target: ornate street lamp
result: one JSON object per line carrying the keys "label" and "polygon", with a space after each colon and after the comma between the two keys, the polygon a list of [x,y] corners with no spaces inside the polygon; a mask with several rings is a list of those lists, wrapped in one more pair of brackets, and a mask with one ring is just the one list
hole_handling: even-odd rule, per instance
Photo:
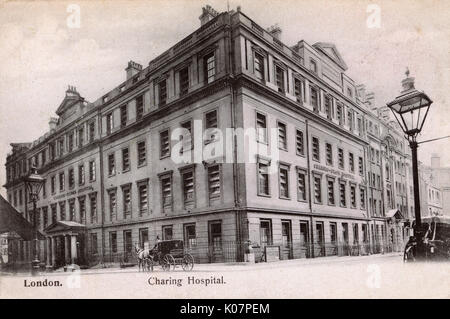
{"label": "ornate street lamp", "polygon": [[30,201],[33,202],[33,225],[35,232],[34,237],[33,252],[34,258],[32,262],[32,273],[36,274],[39,268],[39,262],[40,264],[38,253],[38,240],[37,217],[37,212],[36,203],[38,199],[40,191],[43,185],[44,180],[37,172],[36,167],[32,166],[30,170],[30,174],[24,179],[29,196]]}
{"label": "ornate street lamp", "polygon": [[409,76],[409,71],[407,68],[406,77],[402,82],[402,90],[401,95],[395,98],[395,100],[387,104],[391,110],[409,142],[412,153],[412,163],[414,194],[415,227],[414,232],[417,242],[417,255],[422,256],[422,238],[424,234],[421,223],[419,186],[417,152],[418,144],[416,138],[422,129],[430,107],[433,102],[426,94],[415,89],[414,84],[414,78]]}

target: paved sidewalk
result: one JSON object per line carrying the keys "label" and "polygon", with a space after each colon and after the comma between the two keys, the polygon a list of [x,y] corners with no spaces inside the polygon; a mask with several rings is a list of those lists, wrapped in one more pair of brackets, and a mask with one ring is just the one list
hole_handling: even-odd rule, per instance
{"label": "paved sidewalk", "polygon": [[[367,262],[367,264],[376,263],[377,259],[387,259],[394,261],[402,262],[402,253],[396,252],[395,253],[377,254],[366,256],[337,256],[283,260],[266,263],[267,262],[255,263],[239,262],[225,263],[195,264],[193,270],[189,273],[208,272],[219,272],[242,271],[258,270],[276,268],[297,267],[318,265],[335,264],[362,262]],[[102,268],[93,268],[80,270],[82,275],[109,273],[138,273],[138,266],[122,268],[118,266],[112,266],[114,267]],[[64,272],[62,268],[49,273],[41,273],[47,275],[67,275],[72,273],[70,272]],[[156,273],[164,272],[160,266],[156,266],[153,272]],[[177,266],[175,270],[170,272],[178,273],[183,272],[181,266]],[[16,275],[28,275],[19,273]]]}

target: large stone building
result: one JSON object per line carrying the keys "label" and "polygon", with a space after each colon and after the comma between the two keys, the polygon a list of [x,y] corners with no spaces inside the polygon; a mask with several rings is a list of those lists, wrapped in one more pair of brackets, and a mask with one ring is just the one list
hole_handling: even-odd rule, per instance
{"label": "large stone building", "polygon": [[[145,67],[130,61],[126,69],[126,80],[94,102],[88,102],[71,85],[50,123],[50,131],[32,143],[11,144],[13,149],[6,162],[8,200],[27,217],[32,215],[22,179],[34,164],[46,181],[38,203],[38,226],[49,238],[40,245],[41,260],[52,266],[73,262],[89,264],[100,261],[128,261],[136,243],[153,245],[157,239],[182,239],[199,262],[242,260],[244,244],[249,240],[261,247],[256,249],[261,254],[265,246],[279,246],[281,258],[292,258],[375,253],[401,247],[405,231],[402,223],[412,216],[409,173],[410,161],[409,149],[398,129],[388,117],[385,108],[376,106],[372,95],[346,75],[347,66],[334,44],[321,42],[311,45],[304,41],[288,47],[281,40],[281,29],[276,26],[265,30],[240,10],[220,13],[207,6],[200,17],[201,27],[153,60]],[[21,241],[18,245],[23,258],[27,258],[29,244]],[[183,164],[175,159],[185,158]]]}

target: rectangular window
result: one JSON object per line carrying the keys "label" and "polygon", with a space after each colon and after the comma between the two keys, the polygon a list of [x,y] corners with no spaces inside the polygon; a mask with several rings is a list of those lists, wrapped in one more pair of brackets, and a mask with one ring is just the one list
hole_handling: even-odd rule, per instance
{"label": "rectangular window", "polygon": [[330,241],[334,244],[336,244],[338,240],[337,237],[337,224],[334,222],[330,222]]}
{"label": "rectangular window", "polygon": [[89,178],[90,182],[91,182],[95,181],[96,177],[96,168],[95,161],[90,161],[89,164]]}
{"label": "rectangular window", "polygon": [[285,91],[284,76],[284,69],[279,66],[275,66],[275,76],[276,84],[278,87],[278,91],[282,93],[286,92]]}
{"label": "rectangular window", "polygon": [[216,72],[215,67],[215,54],[216,53],[212,52],[203,57],[204,65],[203,72],[204,70],[204,81],[209,84],[210,83],[214,81]]}
{"label": "rectangular window", "polygon": [[279,194],[280,198],[289,198],[289,167],[282,165],[280,165],[279,170]]}
{"label": "rectangular window", "polygon": [[59,175],[59,186],[60,186],[59,188],[60,192],[64,191],[65,187],[65,176],[64,172],[61,172]]}
{"label": "rectangular window", "polygon": [[313,60],[311,58],[310,63],[310,70],[315,73],[317,73],[317,63]]}
{"label": "rectangular window", "polygon": [[319,139],[316,137],[312,137],[312,156],[313,160],[318,161],[320,161],[320,148]]}
{"label": "rectangular window", "polygon": [[49,154],[50,160],[54,160],[56,156],[56,147],[54,142],[53,142],[49,144]]}
{"label": "rectangular window", "polygon": [[180,136],[180,141],[182,141],[182,147],[180,150],[181,155],[184,151],[190,150],[193,148],[192,137],[192,123],[190,119],[189,121],[182,122],[181,124],[181,128],[185,129],[187,132],[185,136],[181,135]]}
{"label": "rectangular window", "polygon": [[366,202],[365,195],[365,190],[364,188],[360,188],[360,205],[361,209],[365,209],[365,200]]}
{"label": "rectangular window", "polygon": [[338,103],[336,111],[337,118],[340,126],[344,125],[344,119],[343,114],[344,116],[344,109],[343,111],[344,106],[342,104]]}
{"label": "rectangular window", "polygon": [[334,187],[334,183],[335,183],[334,179],[329,178],[327,181],[328,199],[328,204],[331,205],[335,205]]}
{"label": "rectangular window", "polygon": [[159,102],[159,106],[163,106],[166,104],[167,96],[167,80],[165,79],[158,83]]}
{"label": "rectangular window", "polygon": [[165,225],[167,226],[162,226],[162,240],[172,240],[173,238],[173,226],[171,225]]}
{"label": "rectangular window", "polygon": [[278,129],[278,146],[280,149],[287,150],[287,136],[286,125],[283,123],[279,122],[277,123]]}
{"label": "rectangular window", "polygon": [[188,93],[189,85],[189,68],[187,67],[185,67],[179,71],[179,81],[180,91],[180,95],[184,95]]}
{"label": "rectangular window", "polygon": [[112,153],[108,155],[108,175],[110,176],[115,174],[116,173],[115,164],[115,158],[114,153]]}
{"label": "rectangular window", "polygon": [[257,141],[260,142],[267,143],[267,120],[265,115],[260,113],[256,113],[256,119],[257,133],[256,131],[257,137]]}
{"label": "rectangular window", "polygon": [[41,153],[42,161],[42,165],[45,165],[46,161],[46,152],[44,149]]}
{"label": "rectangular window", "polygon": [[346,186],[345,182],[341,182],[339,185],[340,199],[340,206],[345,207],[346,207]]}
{"label": "rectangular window", "polygon": [[148,187],[147,183],[143,183],[138,186],[139,194],[139,208],[140,216],[147,213],[148,211]]}
{"label": "rectangular window", "polygon": [[138,161],[138,167],[146,164],[146,142],[144,141],[142,141],[137,143]]}
{"label": "rectangular window", "polygon": [[69,221],[75,221],[75,202],[76,201],[73,200],[69,201]]}
{"label": "rectangular window", "polygon": [[111,112],[106,115],[106,132],[107,134],[111,134],[112,130],[114,126],[113,119],[113,113]]}
{"label": "rectangular window", "polygon": [[81,148],[83,146],[84,142],[84,128],[83,126],[78,129],[78,147]]}
{"label": "rectangular window", "polygon": [[327,116],[327,117],[330,121],[332,118],[332,101],[330,97],[329,96],[325,96],[324,102],[325,112]]}
{"label": "rectangular window", "polygon": [[65,202],[60,202],[60,220],[61,220],[65,221],[66,219],[66,214],[65,210],[66,206],[65,207]]}
{"label": "rectangular window", "polygon": [[113,231],[115,232],[110,232],[110,244],[111,252],[113,253],[117,253],[117,232]]}
{"label": "rectangular window", "polygon": [[127,123],[128,119],[127,105],[122,105],[120,108],[120,121],[121,127],[125,127]]}
{"label": "rectangular window", "polygon": [[359,229],[358,224],[354,223],[353,224],[353,243],[356,245],[360,244],[359,243]]}
{"label": "rectangular window", "polygon": [[299,155],[304,155],[304,135],[302,131],[298,130],[296,132],[296,154]]}
{"label": "rectangular window", "polygon": [[322,203],[321,184],[321,176],[317,175],[315,175],[314,178],[314,202],[318,204],[320,204]]}
{"label": "rectangular window", "polygon": [[64,153],[64,138],[60,138],[58,141],[58,151],[60,158]]}
{"label": "rectangular window", "polygon": [[260,223],[260,236],[261,246],[264,247],[268,245],[272,245],[273,244],[272,227],[271,220],[261,220]]}
{"label": "rectangular window", "polygon": [[310,103],[313,107],[313,111],[317,113],[318,111],[319,113],[319,103],[318,90],[314,87],[310,87]]}
{"label": "rectangular window", "polygon": [[57,206],[58,205],[55,204],[51,205],[51,222],[52,224],[56,222],[57,220]]}
{"label": "rectangular window", "polygon": [[342,148],[338,148],[338,160],[339,168],[344,169],[344,150]]}
{"label": "rectangular window", "polygon": [[68,171],[69,185],[69,189],[71,189],[75,186],[75,182],[74,169],[72,168],[71,167]]}
{"label": "rectangular window", "polygon": [[355,167],[354,166],[354,157],[353,153],[349,153],[349,168],[351,172],[354,172]]}
{"label": "rectangular window", "polygon": [[54,194],[56,190],[56,176],[52,176],[51,179],[51,193]]}
{"label": "rectangular window", "polygon": [[170,175],[166,175],[162,177],[161,178],[161,183],[162,201],[163,207],[171,208],[172,206],[172,178]]}
{"label": "rectangular window", "polygon": [[351,206],[352,208],[356,208],[356,189],[355,185],[350,185],[350,190],[351,202]]}
{"label": "rectangular window", "polygon": [[73,151],[74,143],[74,135],[73,133],[69,133],[68,136],[68,152],[72,152]]}
{"label": "rectangular window", "polygon": [[205,119],[206,123],[205,128],[207,129],[216,128],[218,127],[217,116],[217,112],[218,111],[214,110],[207,113],[206,112]]}
{"label": "rectangular window", "polygon": [[137,97],[136,98],[136,119],[140,119],[143,117],[144,111],[144,97],[145,96],[141,95]]}
{"label": "rectangular window", "polygon": [[185,224],[183,227],[184,237],[184,241],[185,247],[190,248],[192,248],[196,246],[197,245],[196,236],[196,228],[195,224]]}
{"label": "rectangular window", "polygon": [[43,218],[43,226],[45,229],[48,225],[48,207],[44,207],[42,208]]}
{"label": "rectangular window", "polygon": [[161,158],[166,157],[170,155],[170,147],[169,130],[165,130],[161,132],[160,133],[160,156]]}
{"label": "rectangular window", "polygon": [[133,250],[132,235],[132,231],[130,230],[125,230],[123,233],[124,251],[127,255],[131,254]]}
{"label": "rectangular window", "polygon": [[90,209],[91,223],[95,223],[98,221],[97,218],[97,197],[94,193],[93,195],[90,195]]}
{"label": "rectangular window", "polygon": [[122,188],[123,200],[123,213],[124,219],[130,218],[131,216],[131,203],[132,205],[131,198],[131,186],[125,186]]}
{"label": "rectangular window", "polygon": [[110,192],[109,190],[109,202],[110,220],[112,221],[117,219],[117,203],[116,192],[115,190],[111,190]]}
{"label": "rectangular window", "polygon": [[306,172],[303,170],[298,170],[297,173],[297,181],[298,191],[297,189],[298,196],[298,200],[302,201],[306,201]]}
{"label": "rectangular window", "polygon": [[85,182],[85,174],[84,165],[82,164],[78,166],[78,177],[79,185],[83,185]]}
{"label": "rectangular window", "polygon": [[347,113],[348,123],[350,132],[351,131],[353,131],[353,115],[352,111],[349,110]]}
{"label": "rectangular window", "polygon": [[363,161],[363,158],[361,157],[358,158],[359,166],[359,173],[362,177],[364,173]]}
{"label": "rectangular window", "polygon": [[187,205],[192,204],[194,201],[195,184],[194,177],[194,172],[191,168],[191,170],[187,170],[183,172],[182,173],[182,180],[183,194],[184,204]]}
{"label": "rectangular window", "polygon": [[316,230],[317,238],[316,240],[318,245],[319,251],[318,256],[325,256],[325,249],[324,230],[324,226],[323,222],[316,222]]}
{"label": "rectangular window", "polygon": [[270,195],[269,182],[269,175],[268,173],[269,163],[265,162],[258,162],[258,195]]}
{"label": "rectangular window", "polygon": [[122,149],[122,171],[125,172],[130,170],[130,163],[129,152],[129,148],[126,148]]}
{"label": "rectangular window", "polygon": [[97,254],[98,252],[98,247],[97,234],[95,233],[91,233],[90,240],[91,238],[91,253],[93,254]]}
{"label": "rectangular window", "polygon": [[332,145],[330,143],[326,143],[326,161],[327,165],[333,166],[333,158]]}
{"label": "rectangular window", "polygon": [[303,100],[304,92],[303,94],[303,89],[304,85],[302,81],[303,80],[297,79],[299,78],[294,78],[294,94],[297,100],[297,102],[302,102]]}
{"label": "rectangular window", "polygon": [[260,54],[255,52],[254,59],[254,69],[256,78],[261,79],[259,80],[264,80],[264,57]]}
{"label": "rectangular window", "polygon": [[89,142],[93,142],[95,135],[95,121],[91,121],[89,124]]}
{"label": "rectangular window", "polygon": [[140,229],[139,230],[139,243],[140,247],[145,248],[146,244],[147,246],[149,242],[148,232],[148,229],[146,228],[142,228]]}
{"label": "rectangular window", "polygon": [[43,181],[42,191],[43,193],[43,198],[46,198],[47,194],[47,182],[46,184],[47,180],[45,178]]}
{"label": "rectangular window", "polygon": [[213,165],[208,167],[208,182],[209,198],[216,198],[221,196],[221,191],[220,170],[220,166],[218,165]]}

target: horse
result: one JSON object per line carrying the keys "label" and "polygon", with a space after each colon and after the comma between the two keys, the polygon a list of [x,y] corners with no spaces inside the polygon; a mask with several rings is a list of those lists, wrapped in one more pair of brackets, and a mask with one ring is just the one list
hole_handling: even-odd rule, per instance
{"label": "horse", "polygon": [[140,248],[138,244],[136,242],[135,247],[135,252],[137,256],[138,264],[138,268],[140,272],[142,266],[142,269],[145,270],[146,261],[147,263],[152,257],[151,252],[152,251],[148,249],[144,249]]}

